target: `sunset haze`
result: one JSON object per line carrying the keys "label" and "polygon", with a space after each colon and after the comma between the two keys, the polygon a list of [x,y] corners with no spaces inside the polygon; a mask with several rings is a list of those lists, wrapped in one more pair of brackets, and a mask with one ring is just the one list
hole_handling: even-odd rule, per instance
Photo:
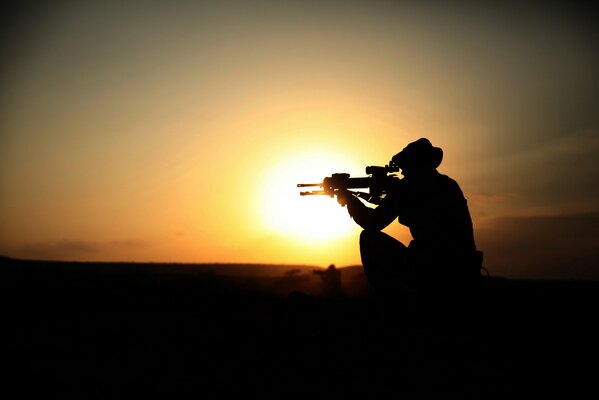
{"label": "sunset haze", "polygon": [[[599,279],[599,165],[599,45],[591,12],[574,6],[438,6],[419,2],[265,1],[174,2],[84,1],[16,8],[4,17],[0,106],[0,254],[18,258],[67,260],[338,265],[359,265],[358,228],[335,200],[327,197],[301,197],[295,184],[317,182],[337,171],[364,177],[366,165],[384,165],[410,142],[424,136],[445,152],[439,171],[457,180],[468,200],[478,248],[485,253],[485,265],[493,275],[534,278]],[[395,222],[385,231],[407,244],[411,238],[408,229]]]}

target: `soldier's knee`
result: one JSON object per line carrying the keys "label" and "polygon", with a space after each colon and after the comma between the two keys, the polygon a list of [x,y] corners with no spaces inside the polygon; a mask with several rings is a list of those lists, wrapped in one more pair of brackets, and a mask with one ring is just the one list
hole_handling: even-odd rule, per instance
{"label": "soldier's knee", "polygon": [[369,231],[363,230],[362,230],[360,234],[360,243],[362,243],[368,240],[369,234],[370,236]]}
{"label": "soldier's knee", "polygon": [[365,230],[363,230],[360,235],[360,245],[363,246],[367,246],[371,244],[380,240],[381,232],[377,231]]}
{"label": "soldier's knee", "polygon": [[381,243],[381,237],[382,233],[378,231],[363,230],[360,235],[360,251],[363,263],[366,262],[371,262],[373,258],[377,258],[377,252],[380,251]]}

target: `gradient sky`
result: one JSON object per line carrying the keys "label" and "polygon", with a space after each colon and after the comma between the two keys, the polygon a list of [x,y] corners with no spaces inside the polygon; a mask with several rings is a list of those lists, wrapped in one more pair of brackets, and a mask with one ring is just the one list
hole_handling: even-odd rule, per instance
{"label": "gradient sky", "polygon": [[[170,1],[61,1],[13,9],[3,14],[0,118],[0,254],[16,257],[75,260],[270,263],[337,265],[359,264],[358,229],[332,198],[299,198],[295,183],[317,181],[336,171],[363,177],[365,165],[383,165],[409,142],[425,136],[446,153],[440,171],[458,180],[470,204],[478,247],[485,252],[485,264],[493,275],[536,278],[599,279],[599,165],[599,43],[592,12],[574,3],[534,5],[520,2],[495,7],[467,5],[439,6],[417,2],[367,1]],[[407,243],[409,232],[396,223],[387,231]]]}

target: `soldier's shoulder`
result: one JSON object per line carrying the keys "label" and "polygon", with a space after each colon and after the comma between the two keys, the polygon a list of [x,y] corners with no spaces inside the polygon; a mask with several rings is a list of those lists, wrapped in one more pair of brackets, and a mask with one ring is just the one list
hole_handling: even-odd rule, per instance
{"label": "soldier's shoulder", "polygon": [[461,192],[461,189],[457,181],[447,175],[442,174],[438,174],[437,181],[439,185],[447,190],[453,191],[457,191]]}
{"label": "soldier's shoulder", "polygon": [[439,173],[438,175],[438,179],[445,183],[453,185],[458,185],[456,181],[452,178],[447,175]]}

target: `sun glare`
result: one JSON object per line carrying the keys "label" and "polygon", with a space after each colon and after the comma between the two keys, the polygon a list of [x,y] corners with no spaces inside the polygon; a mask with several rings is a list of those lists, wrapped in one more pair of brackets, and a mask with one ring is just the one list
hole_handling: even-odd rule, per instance
{"label": "sun glare", "polygon": [[265,174],[264,183],[264,188],[259,199],[260,215],[265,228],[272,233],[285,236],[291,236],[297,240],[307,242],[323,242],[338,239],[353,233],[357,228],[345,209],[340,206],[335,199],[327,196],[299,196],[300,191],[312,188],[297,188],[296,183],[317,183],[322,182],[323,178],[337,172],[351,172],[341,168],[350,168],[350,163],[338,156],[322,151],[309,151],[311,152],[286,159],[276,164]]}

